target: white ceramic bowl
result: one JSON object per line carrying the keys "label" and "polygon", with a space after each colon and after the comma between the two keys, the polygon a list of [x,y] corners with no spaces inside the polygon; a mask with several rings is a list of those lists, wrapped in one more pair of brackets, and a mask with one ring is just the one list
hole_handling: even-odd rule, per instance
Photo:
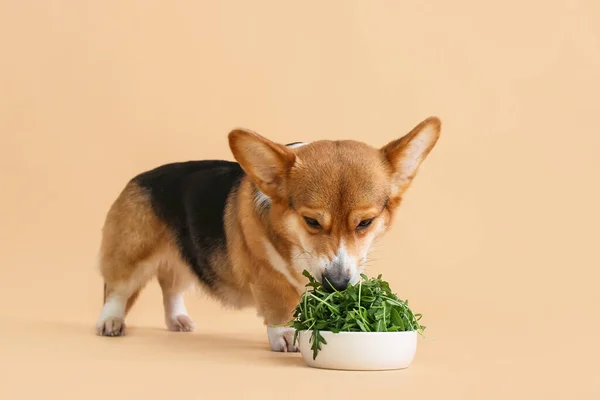
{"label": "white ceramic bowl", "polygon": [[320,332],[328,344],[323,344],[314,361],[310,342],[312,331],[300,331],[299,336],[299,347],[303,358],[309,367],[343,370],[391,370],[407,368],[412,362],[415,356],[417,345],[417,331],[395,332],[345,332],[335,333],[327,331]]}

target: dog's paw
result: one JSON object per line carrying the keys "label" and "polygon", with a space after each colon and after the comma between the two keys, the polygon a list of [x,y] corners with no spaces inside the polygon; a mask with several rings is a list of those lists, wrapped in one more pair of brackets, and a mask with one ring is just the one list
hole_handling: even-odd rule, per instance
{"label": "dog's paw", "polygon": [[272,351],[279,352],[297,352],[298,348],[297,343],[294,343],[294,329],[286,327],[268,327],[267,329],[268,337],[270,345]]}
{"label": "dog's paw", "polygon": [[178,332],[191,332],[195,330],[195,324],[189,316],[185,314],[180,314],[167,319],[166,323],[169,331]]}
{"label": "dog's paw", "polygon": [[110,337],[123,336],[125,335],[126,327],[123,319],[118,317],[110,317],[102,321],[99,321],[96,327],[96,333],[101,336],[106,336]]}

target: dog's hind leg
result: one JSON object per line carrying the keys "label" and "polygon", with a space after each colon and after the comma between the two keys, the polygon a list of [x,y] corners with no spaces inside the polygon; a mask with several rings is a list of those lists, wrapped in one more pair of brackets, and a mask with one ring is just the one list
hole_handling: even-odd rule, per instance
{"label": "dog's hind leg", "polygon": [[195,324],[189,316],[187,309],[184,302],[184,293],[192,286],[193,278],[190,273],[186,270],[186,266],[178,262],[171,262],[161,268],[158,273],[158,280],[162,290],[165,319],[166,325],[170,331],[179,332],[192,332],[195,328]]}
{"label": "dog's hind leg", "polygon": [[154,213],[150,204],[149,196],[134,183],[130,183],[122,192],[112,206],[107,215],[103,230],[100,258],[100,270],[105,282],[104,304],[96,325],[96,331],[98,335],[107,336],[121,336],[125,334],[125,316],[132,306],[145,284],[157,274],[160,261],[158,250],[166,245],[167,229]]}
{"label": "dog's hind leg", "polygon": [[97,334],[103,336],[123,336],[125,333],[125,324],[124,320],[126,315],[136,300],[147,279],[134,279],[124,282],[106,284],[105,295],[105,301],[96,326]]}

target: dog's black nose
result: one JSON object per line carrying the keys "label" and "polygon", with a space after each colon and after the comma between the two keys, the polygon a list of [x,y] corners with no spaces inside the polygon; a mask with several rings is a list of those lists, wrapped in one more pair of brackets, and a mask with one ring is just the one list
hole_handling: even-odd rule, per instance
{"label": "dog's black nose", "polygon": [[340,291],[345,290],[348,286],[350,278],[343,274],[331,273],[327,270],[323,272],[322,280],[322,284],[326,290],[331,291],[335,290]]}

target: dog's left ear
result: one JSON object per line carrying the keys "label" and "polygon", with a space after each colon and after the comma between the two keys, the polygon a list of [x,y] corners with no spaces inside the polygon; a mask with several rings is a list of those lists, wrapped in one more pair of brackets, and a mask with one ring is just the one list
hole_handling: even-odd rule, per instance
{"label": "dog's left ear", "polygon": [[294,165],[296,157],[286,146],[273,142],[254,132],[243,129],[235,129],[228,134],[230,148],[234,157],[240,164],[251,180],[258,186],[259,190],[271,198],[279,196],[283,196],[285,179],[289,171]]}
{"label": "dog's left ear", "polygon": [[399,197],[409,186],[416,174],[419,167],[436,143],[440,135],[441,127],[441,121],[436,117],[430,117],[422,122],[406,135],[399,139],[395,140],[384,146],[381,150],[385,157],[392,167],[392,197]]}

